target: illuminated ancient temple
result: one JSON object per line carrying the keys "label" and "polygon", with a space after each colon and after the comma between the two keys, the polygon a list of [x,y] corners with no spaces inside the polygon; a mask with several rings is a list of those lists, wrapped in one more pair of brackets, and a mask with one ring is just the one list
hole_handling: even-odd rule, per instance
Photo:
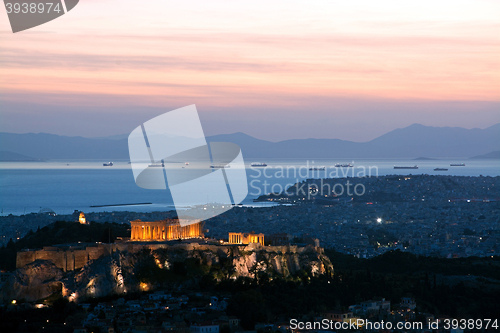
{"label": "illuminated ancient temple", "polygon": [[131,221],[131,241],[162,241],[193,238],[204,237],[202,223],[199,222],[182,226],[181,225],[178,219],[165,219],[167,220],[153,221],[145,221],[137,220]]}
{"label": "illuminated ancient temple", "polygon": [[229,244],[242,244],[259,243],[264,246],[264,234],[262,233],[256,234],[256,233],[252,231],[251,233],[242,233],[230,232],[229,235]]}

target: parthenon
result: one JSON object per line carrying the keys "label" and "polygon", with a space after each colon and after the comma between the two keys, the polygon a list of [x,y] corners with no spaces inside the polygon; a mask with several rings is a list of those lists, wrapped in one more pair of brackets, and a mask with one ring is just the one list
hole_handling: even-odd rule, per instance
{"label": "parthenon", "polygon": [[131,221],[131,241],[160,241],[182,239],[195,238],[204,236],[201,222],[194,223],[189,225],[181,226],[178,219],[165,219],[167,220],[155,221],[145,221],[137,220]]}

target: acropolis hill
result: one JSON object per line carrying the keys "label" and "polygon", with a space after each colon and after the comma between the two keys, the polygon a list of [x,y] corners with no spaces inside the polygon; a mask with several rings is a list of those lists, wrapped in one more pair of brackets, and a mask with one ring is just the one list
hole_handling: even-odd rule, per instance
{"label": "acropolis hill", "polygon": [[[311,252],[322,255],[323,251],[317,241],[315,246],[303,247],[294,245],[274,246],[264,246],[264,234],[246,233],[229,233],[229,242],[222,245],[222,240],[215,243],[204,238],[202,221],[189,224],[187,220],[182,227],[178,219],[168,219],[156,221],[142,221],[138,219],[131,222],[131,237],[127,239],[122,239],[117,242],[108,244],[98,243],[86,243],[62,244],[44,247],[40,249],[17,251],[16,268],[20,268],[39,260],[48,261],[65,272],[79,270],[89,263],[102,257],[111,256],[115,253],[128,253],[133,254],[144,250],[155,251],[161,250],[172,251],[179,251],[188,253],[194,251],[209,252],[219,256],[228,257],[236,254],[249,252],[265,254],[266,261],[272,260],[271,267],[279,273],[285,275],[292,274],[304,266],[296,256]],[[251,256],[250,259],[239,260],[234,263],[238,268],[238,276],[250,276],[252,268],[255,264],[256,256]],[[321,265],[313,271],[322,273],[326,270]],[[79,222],[83,217],[83,212],[79,216]]]}
{"label": "acropolis hill", "polygon": [[207,251],[217,254],[223,254],[227,256],[231,253],[250,252],[260,252],[284,254],[300,254],[312,251],[322,255],[323,249],[319,247],[309,246],[303,247],[295,245],[271,246],[264,246],[258,243],[243,244],[217,245],[203,244],[203,242],[194,241],[185,243],[155,243],[123,242],[111,244],[87,244],[83,243],[71,245],[57,245],[37,250],[18,251],[16,263],[17,269],[37,260],[46,260],[51,262],[57,267],[64,271],[79,270],[92,260],[96,260],[104,256],[109,256],[116,252],[131,253],[136,253],[142,250],[147,249],[153,251],[162,249],[169,251]]}
{"label": "acropolis hill", "polygon": [[[259,243],[218,245],[205,243],[201,238],[179,242],[120,242],[112,244],[81,244],[73,246],[60,246],[48,247],[41,250],[19,252],[17,258],[18,268],[0,292],[1,299],[23,299],[31,301],[50,296],[54,291],[62,288],[63,296],[75,295],[79,298],[96,297],[144,290],[144,285],[137,279],[137,272],[153,262],[158,273],[163,272],[168,273],[177,264],[185,265],[190,262],[201,271],[195,274],[208,274],[217,280],[224,278],[235,279],[239,277],[256,278],[258,274],[264,273],[271,278],[292,278],[302,271],[313,276],[333,274],[333,266],[321,247],[288,245],[284,246],[264,246]],[[30,280],[36,276],[45,276],[42,280]],[[71,274],[72,279],[64,279],[65,274]],[[33,282],[26,283],[25,278]],[[60,283],[59,288],[54,283]]]}

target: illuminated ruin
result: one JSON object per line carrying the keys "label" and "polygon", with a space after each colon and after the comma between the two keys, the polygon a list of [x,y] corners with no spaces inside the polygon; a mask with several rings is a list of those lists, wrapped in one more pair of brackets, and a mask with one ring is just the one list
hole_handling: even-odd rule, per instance
{"label": "illuminated ruin", "polygon": [[162,241],[195,238],[204,237],[202,225],[201,221],[196,223],[181,226],[178,219],[165,219],[167,220],[155,221],[143,221],[139,220],[131,221],[131,234],[130,241]]}
{"label": "illuminated ruin", "polygon": [[229,243],[232,244],[242,244],[259,243],[264,246],[264,234],[262,233],[257,234],[253,232],[249,233],[238,233],[230,232],[229,235]]}
{"label": "illuminated ruin", "polygon": [[87,224],[86,221],[86,220],[85,216],[83,212],[80,212],[79,219],[79,223],[82,224]]}

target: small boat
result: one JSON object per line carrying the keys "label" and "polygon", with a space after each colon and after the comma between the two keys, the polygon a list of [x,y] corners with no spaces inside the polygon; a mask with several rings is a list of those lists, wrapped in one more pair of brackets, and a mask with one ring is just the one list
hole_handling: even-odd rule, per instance
{"label": "small boat", "polygon": [[465,164],[463,163],[452,164],[454,163],[450,164],[450,166],[465,166]]}
{"label": "small boat", "polygon": [[109,162],[107,163],[103,163],[103,166],[113,166],[113,162]]}
{"label": "small boat", "polygon": [[448,171],[448,169],[446,168],[435,168],[434,171]]}
{"label": "small boat", "polygon": [[414,166],[394,166],[394,169],[418,169],[418,166],[416,165]]}
{"label": "small boat", "polygon": [[322,166],[323,167],[312,167],[308,169],[311,171],[322,171],[326,170],[326,167]]}
{"label": "small boat", "polygon": [[267,165],[266,163],[256,162],[252,163],[249,165],[252,167],[266,167]]}
{"label": "small boat", "polygon": [[336,165],[335,163],[335,167],[352,167],[354,166],[350,163],[344,164],[337,163]]}
{"label": "small boat", "polygon": [[189,162],[185,162],[186,167],[188,164],[189,166]]}
{"label": "small boat", "polygon": [[211,165],[210,168],[217,169],[226,168],[230,168],[230,167],[229,163],[228,165]]}

